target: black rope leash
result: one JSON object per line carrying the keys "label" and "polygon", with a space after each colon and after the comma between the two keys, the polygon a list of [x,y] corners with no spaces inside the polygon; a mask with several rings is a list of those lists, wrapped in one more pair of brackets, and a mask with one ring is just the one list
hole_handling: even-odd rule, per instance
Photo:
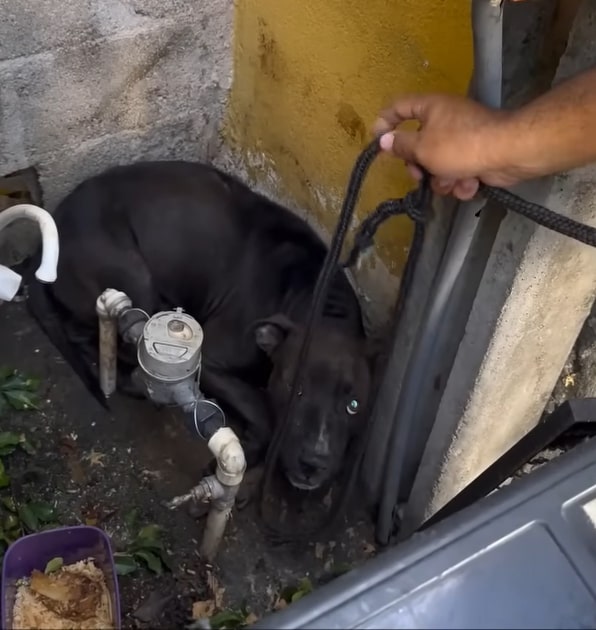
{"label": "black rope leash", "polygon": [[[266,455],[265,468],[260,499],[260,514],[267,533],[272,542],[284,543],[306,539],[312,536],[314,531],[303,531],[298,534],[268,524],[265,515],[265,503],[270,489],[274,470],[279,458],[279,453],[295,410],[301,385],[306,372],[306,360],[312,341],[313,330],[321,315],[334,274],[337,270],[339,258],[365,176],[380,149],[376,141],[368,146],[358,157],[350,177],[337,225],[315,286],[313,297],[305,330],[305,334],[299,354],[291,390],[284,418],[278,423]],[[336,512],[331,519],[335,521],[339,516]],[[314,530],[320,533],[325,527]]]}
{"label": "black rope leash", "polygon": [[[330,287],[333,276],[338,271],[339,259],[364,179],[372,162],[381,151],[378,140],[374,140],[359,155],[351,173],[337,225],[316,284],[285,415],[283,419],[277,426],[267,452],[263,482],[261,487],[260,508],[261,517],[267,533],[272,542],[282,543],[312,540],[314,536],[329,531],[344,513],[357,480],[361,463],[365,453],[371,428],[372,405],[381,381],[379,372],[373,376],[373,385],[365,413],[366,423],[364,437],[359,440],[350,473],[340,495],[337,508],[331,511],[331,516],[320,526],[299,532],[268,524],[265,515],[265,503],[279,456],[280,449],[291,423],[306,370],[306,361],[312,340],[313,331],[321,315]],[[431,204],[430,175],[424,171],[424,176],[417,189],[409,192],[403,197],[384,201],[362,222],[355,236],[353,247],[342,267],[347,268],[357,263],[362,253],[374,245],[374,237],[379,227],[392,216],[407,215],[414,223],[414,233],[393,314],[393,321],[397,322],[402,315],[411,289],[416,268],[422,249],[425,233],[425,226],[430,216]],[[487,199],[492,200],[542,226],[596,248],[596,228],[581,223],[536,204],[525,200],[506,190],[481,184],[479,193]],[[377,370],[382,373],[386,360]]]}
{"label": "black rope leash", "polygon": [[[376,139],[368,145],[358,157],[351,173],[338,222],[316,284],[289,398],[284,418],[277,426],[267,452],[263,482],[261,487],[260,506],[260,516],[270,541],[278,544],[312,539],[314,535],[322,534],[330,530],[343,514],[348,504],[352,490],[356,483],[367,440],[362,440],[358,443],[348,478],[340,495],[337,508],[330,510],[331,517],[320,526],[308,529],[304,528],[300,533],[268,524],[265,515],[266,508],[265,503],[270,490],[274,470],[279,458],[280,449],[292,420],[307,365],[306,361],[312,340],[313,330],[321,315],[333,277],[338,269],[339,259],[364,179],[370,166],[380,151],[380,147]],[[428,177],[425,177],[419,189],[411,192],[402,199],[394,199],[383,202],[362,225],[357,236],[357,247],[365,247],[383,221],[397,214],[408,214],[417,224],[403,277],[393,317],[399,318],[405,305],[424,237],[424,225],[426,221],[426,210],[429,206],[430,192]],[[359,258],[356,252],[355,257],[350,255],[342,267],[349,267]],[[369,420],[372,402],[376,397],[372,394],[369,398],[369,407],[365,410],[365,417]],[[371,422],[367,421],[365,433],[369,432]],[[375,383],[372,388],[373,393],[377,388],[379,383]]]}

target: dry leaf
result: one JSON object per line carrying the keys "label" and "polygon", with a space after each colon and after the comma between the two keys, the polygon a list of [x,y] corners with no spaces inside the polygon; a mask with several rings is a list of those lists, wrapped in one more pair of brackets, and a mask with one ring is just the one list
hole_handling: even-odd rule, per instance
{"label": "dry leaf", "polygon": [[220,585],[216,577],[212,572],[208,571],[207,574],[207,582],[213,598],[216,609],[221,609],[223,606],[223,597],[225,592],[225,588]]}
{"label": "dry leaf", "polygon": [[281,610],[287,607],[288,604],[286,600],[280,597],[279,597],[273,606],[274,610]]}
{"label": "dry leaf", "polygon": [[575,374],[569,374],[565,376],[564,381],[564,387],[569,388],[569,387],[573,387],[575,384]]}
{"label": "dry leaf", "polygon": [[321,543],[316,543],[315,546],[315,557],[318,559],[322,559],[324,555],[325,547],[325,545]]}
{"label": "dry leaf", "polygon": [[69,436],[63,436],[59,442],[59,451],[66,457],[69,470],[73,481],[78,485],[84,485],[87,481],[86,475],[80,460],[80,456],[78,446],[75,440]]}
{"label": "dry leaf", "polygon": [[106,455],[93,449],[92,448],[91,452],[85,455],[84,458],[86,460],[93,466],[99,466],[104,467],[103,459]]}
{"label": "dry leaf", "polygon": [[370,555],[376,552],[376,550],[375,546],[367,542],[366,541],[363,545],[363,552],[368,555]]}
{"label": "dry leaf", "polygon": [[245,619],[245,624],[247,625],[251,625],[255,623],[259,618],[252,612],[250,613],[249,613]]}
{"label": "dry leaf", "polygon": [[216,606],[214,600],[207,600],[203,601],[198,601],[193,603],[192,610],[192,617],[194,620],[201,619],[205,619],[210,617],[214,614]]}

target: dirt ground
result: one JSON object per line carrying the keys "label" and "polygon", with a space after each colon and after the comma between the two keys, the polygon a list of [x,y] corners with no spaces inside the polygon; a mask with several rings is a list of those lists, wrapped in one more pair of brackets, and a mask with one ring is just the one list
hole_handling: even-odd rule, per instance
{"label": "dirt ground", "polygon": [[0,366],[15,368],[41,381],[41,411],[12,411],[0,419],[0,430],[24,432],[37,451],[34,455],[17,452],[4,460],[12,480],[11,490],[18,501],[46,501],[54,505],[60,525],[96,524],[109,534],[116,550],[122,550],[131,512],[136,510],[138,527],[154,523],[162,528],[172,570],[159,576],[145,569],[119,578],[123,628],[183,627],[191,622],[194,602],[210,602],[203,606],[225,610],[244,609],[252,622],[277,606],[282,593],[306,578],[316,587],[374,554],[372,528],[365,514],[351,514],[339,528],[334,541],[314,541],[301,546],[273,546],[269,544],[256,517],[255,505],[233,514],[215,566],[206,565],[197,552],[204,522],[192,519],[184,508],[173,512],[163,507],[163,501],[190,490],[198,481],[208,459],[206,447],[172,411],[155,411],[148,403],[119,398],[114,399],[112,413],[105,412],[89,394],[28,315],[23,303],[4,303],[0,308]]}

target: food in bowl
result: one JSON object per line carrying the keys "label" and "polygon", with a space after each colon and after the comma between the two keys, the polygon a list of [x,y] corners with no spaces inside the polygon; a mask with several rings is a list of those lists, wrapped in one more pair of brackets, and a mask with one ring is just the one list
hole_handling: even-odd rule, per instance
{"label": "food in bowl", "polygon": [[19,580],[13,610],[13,630],[103,630],[112,629],[114,625],[111,601],[104,574],[95,564],[92,558],[71,564],[62,566],[50,572],[33,571],[29,577]]}

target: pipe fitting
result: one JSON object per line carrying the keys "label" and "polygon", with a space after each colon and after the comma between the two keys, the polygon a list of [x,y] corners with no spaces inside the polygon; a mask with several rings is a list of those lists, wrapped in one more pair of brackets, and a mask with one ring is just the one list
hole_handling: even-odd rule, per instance
{"label": "pipe fitting", "polygon": [[208,442],[208,447],[215,457],[217,461],[216,475],[220,482],[226,486],[238,486],[242,481],[246,467],[246,461],[243,449],[238,438],[232,429],[228,427],[223,427],[217,430]]}
{"label": "pipe fitting", "polygon": [[116,391],[117,371],[117,346],[118,326],[117,322],[119,315],[132,307],[132,301],[125,293],[112,289],[107,289],[96,299],[96,311],[99,322],[99,374],[100,388],[107,399]]}
{"label": "pipe fitting", "polygon": [[35,273],[36,278],[41,282],[46,283],[54,283],[57,277],[57,270],[59,254],[59,241],[57,227],[51,215],[45,210],[37,206],[30,204],[18,204],[5,210],[0,213],[0,231],[15,221],[22,219],[34,221],[38,224],[41,233],[42,243],[42,249],[41,262]]}
{"label": "pipe fitting", "polygon": [[22,276],[11,269],[3,265],[0,265],[0,304],[4,301],[10,302],[14,299],[18,292],[22,282]]}
{"label": "pipe fitting", "polygon": [[99,296],[96,302],[96,309],[97,315],[101,318],[117,319],[123,311],[132,308],[132,300],[123,292],[108,288]]}
{"label": "pipe fitting", "polygon": [[186,494],[175,497],[165,504],[168,509],[174,510],[191,501],[196,502],[204,502],[220,498],[224,494],[224,489],[221,484],[214,475],[212,475],[204,478]]}
{"label": "pipe fitting", "polygon": [[212,500],[200,547],[199,552],[209,563],[214,560],[224,535],[227,523],[231,516],[232,511],[239,488],[239,484],[232,486],[223,486],[223,496]]}
{"label": "pipe fitting", "polygon": [[[206,560],[211,562],[215,557],[224,534],[226,525],[231,515],[235,502],[246,468],[246,461],[240,441],[232,429],[221,425],[208,440],[208,448],[216,458],[217,466],[215,475],[206,477],[186,494],[176,497],[166,504],[169,509],[175,509],[189,501],[210,501],[210,507],[199,552]],[[201,436],[201,432],[197,426],[197,431]]]}
{"label": "pipe fitting", "polygon": [[195,402],[192,412],[192,417],[194,429],[201,438],[207,442],[211,439],[218,430],[226,426],[225,415],[220,406],[212,400],[207,399],[203,397],[199,397]]}
{"label": "pipe fitting", "polygon": [[143,333],[145,325],[149,319],[149,315],[141,309],[136,307],[128,308],[126,307],[120,311],[118,318],[118,330],[124,341],[132,344],[137,345],[139,340]]}

